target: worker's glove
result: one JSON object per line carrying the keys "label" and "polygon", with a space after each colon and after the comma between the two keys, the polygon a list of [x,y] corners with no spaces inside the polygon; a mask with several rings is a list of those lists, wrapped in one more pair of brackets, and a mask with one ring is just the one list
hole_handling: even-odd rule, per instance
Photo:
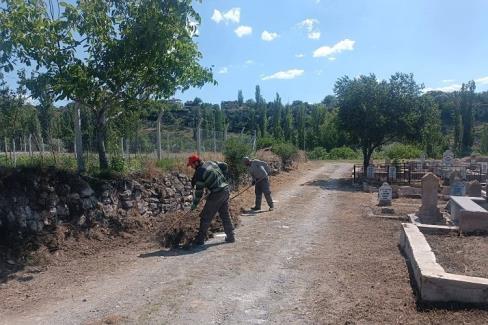
{"label": "worker's glove", "polygon": [[192,204],[190,208],[191,211],[192,209],[192,211],[196,209],[197,207],[197,205],[196,204]]}

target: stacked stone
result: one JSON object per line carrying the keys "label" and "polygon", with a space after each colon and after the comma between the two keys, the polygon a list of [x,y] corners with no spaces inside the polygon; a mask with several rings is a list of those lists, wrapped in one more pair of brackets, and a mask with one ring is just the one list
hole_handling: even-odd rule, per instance
{"label": "stacked stone", "polygon": [[129,179],[106,181],[99,181],[95,187],[96,191],[81,177],[49,169],[38,171],[15,171],[4,177],[0,176],[0,227],[6,227],[24,232],[40,232],[47,227],[54,227],[63,223],[68,223],[83,227],[89,227],[96,223],[108,226],[108,218],[112,217],[123,218],[129,213],[137,213],[144,216],[154,216],[164,213],[176,211],[191,204],[192,196],[192,189],[190,180],[186,175],[175,172],[160,178],[144,179],[138,181]]}

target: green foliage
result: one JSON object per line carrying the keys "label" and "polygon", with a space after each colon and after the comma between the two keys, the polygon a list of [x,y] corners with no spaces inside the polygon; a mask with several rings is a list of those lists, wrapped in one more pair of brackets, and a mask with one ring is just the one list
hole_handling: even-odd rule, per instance
{"label": "green foliage", "polygon": [[[107,137],[107,123],[125,109],[138,106],[135,104],[146,98],[169,98],[178,89],[184,90],[192,86],[199,87],[213,80],[211,70],[202,67],[199,63],[202,56],[193,40],[201,17],[193,9],[191,0],[174,1],[170,0],[120,1],[90,0],[73,3],[61,2],[56,10],[50,1],[5,1],[0,16],[0,46],[2,53],[0,64],[5,70],[12,71],[19,61],[34,68],[30,77],[22,75],[22,83],[28,87],[34,95],[40,98],[42,93],[47,91],[60,99],[70,98],[94,110],[100,165],[103,170],[109,166],[105,149]],[[45,86],[42,92],[37,88],[40,84]],[[85,53],[73,50],[83,48]]]}
{"label": "green foliage", "polygon": [[125,165],[124,158],[120,156],[113,156],[110,162],[110,169],[115,172],[121,173],[124,172],[125,169]]}
{"label": "green foliage", "polygon": [[326,149],[322,147],[315,147],[313,150],[307,153],[308,158],[312,160],[325,160],[329,157]]}
{"label": "green foliage", "polygon": [[488,125],[486,124],[484,124],[481,132],[480,141],[480,152],[485,155],[488,154]]}
{"label": "green foliage", "polygon": [[172,158],[163,158],[165,159],[157,160],[156,163],[156,167],[157,167],[163,171],[169,171],[174,170],[180,163],[181,165],[181,161],[180,159]]}
{"label": "green foliage", "polygon": [[271,147],[277,143],[280,142],[274,138],[270,136],[265,136],[267,137],[262,137],[257,139],[256,144],[256,148],[259,149],[267,148]]}
{"label": "green foliage", "polygon": [[415,139],[419,138],[418,126],[421,122],[421,118],[419,100],[421,87],[415,82],[411,74],[396,73],[387,81],[378,81],[375,75],[363,76],[352,79],[346,76],[339,79],[335,85],[335,91],[338,99],[339,111],[338,115],[341,127],[351,135],[353,141],[359,143],[363,154],[363,164],[365,168],[368,166],[370,158],[376,148],[394,140]]}
{"label": "green foliage", "polygon": [[399,143],[394,143],[384,147],[383,150],[384,157],[386,157],[392,160],[409,159],[414,158],[418,158],[422,154],[422,150],[416,146],[403,144]]}
{"label": "green foliage", "polygon": [[360,153],[348,147],[343,146],[343,147],[334,148],[329,152],[328,159],[335,160],[347,160],[360,159],[361,155]]}
{"label": "green foliage", "polygon": [[297,146],[296,148],[293,144],[287,143],[282,143],[277,143],[276,144],[272,146],[271,151],[280,157],[283,163],[286,164],[298,151]]}
{"label": "green foliage", "polygon": [[238,184],[243,176],[248,172],[245,166],[242,161],[242,158],[246,156],[250,156],[252,151],[252,147],[247,143],[240,138],[236,137],[237,138],[231,138],[226,141],[224,148],[224,153],[225,161],[228,165],[229,169],[229,175],[234,183]]}

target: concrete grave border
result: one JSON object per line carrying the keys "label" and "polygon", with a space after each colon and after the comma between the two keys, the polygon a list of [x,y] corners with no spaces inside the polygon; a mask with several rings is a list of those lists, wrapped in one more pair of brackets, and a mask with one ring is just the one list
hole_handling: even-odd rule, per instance
{"label": "concrete grave border", "polygon": [[412,275],[419,292],[419,299],[426,302],[454,302],[476,304],[488,304],[488,278],[474,277],[454,274],[445,272],[441,265],[437,263],[435,256],[429,244],[417,225],[408,223],[402,223],[402,229],[400,239],[400,246],[405,255],[413,273]]}

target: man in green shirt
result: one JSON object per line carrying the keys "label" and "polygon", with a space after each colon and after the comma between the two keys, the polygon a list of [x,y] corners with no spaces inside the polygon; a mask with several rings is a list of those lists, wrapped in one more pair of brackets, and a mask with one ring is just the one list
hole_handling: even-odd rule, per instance
{"label": "man in green shirt", "polygon": [[234,234],[234,228],[231,221],[229,211],[229,197],[230,195],[229,188],[224,175],[227,171],[227,164],[220,162],[209,161],[203,162],[197,155],[193,155],[188,158],[187,166],[191,166],[195,171],[194,179],[195,185],[195,191],[193,201],[191,208],[192,210],[196,209],[202,197],[205,187],[210,192],[207,198],[201,215],[199,231],[194,241],[194,245],[203,245],[207,231],[215,214],[218,212],[222,222],[226,236],[225,241],[231,243],[235,241]]}

